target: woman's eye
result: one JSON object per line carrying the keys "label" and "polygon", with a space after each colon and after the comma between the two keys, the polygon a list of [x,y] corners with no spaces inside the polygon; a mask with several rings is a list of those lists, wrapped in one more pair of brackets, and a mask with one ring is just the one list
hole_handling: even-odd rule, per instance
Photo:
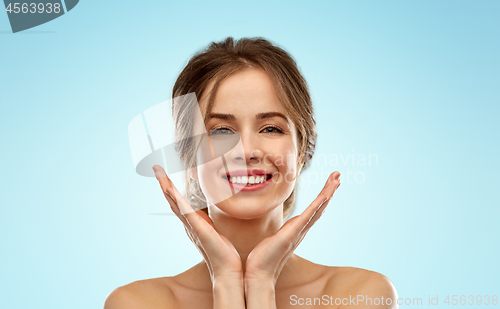
{"label": "woman's eye", "polygon": [[221,134],[219,135],[228,134],[234,134],[234,132],[227,128],[217,128],[219,129],[210,130],[210,135],[216,135]]}
{"label": "woman's eye", "polygon": [[282,133],[284,132],[280,129],[276,127],[270,126],[265,128],[264,128],[262,132],[267,133]]}

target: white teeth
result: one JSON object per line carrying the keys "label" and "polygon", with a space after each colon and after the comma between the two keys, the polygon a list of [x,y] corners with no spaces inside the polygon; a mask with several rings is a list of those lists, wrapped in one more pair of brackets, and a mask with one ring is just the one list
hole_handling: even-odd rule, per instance
{"label": "white teeth", "polygon": [[262,183],[266,181],[266,176],[234,176],[232,177],[228,177],[228,179],[231,183],[235,183],[244,185],[251,184],[257,184]]}

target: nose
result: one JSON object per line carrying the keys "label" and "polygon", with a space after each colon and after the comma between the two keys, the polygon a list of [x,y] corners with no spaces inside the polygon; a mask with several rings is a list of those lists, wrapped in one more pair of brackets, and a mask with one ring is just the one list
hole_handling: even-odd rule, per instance
{"label": "nose", "polygon": [[258,164],[261,162],[264,153],[259,142],[258,137],[250,134],[240,134],[240,142],[242,147],[235,147],[235,151],[231,154],[231,159],[239,162],[240,164],[244,162],[248,165],[253,164]]}

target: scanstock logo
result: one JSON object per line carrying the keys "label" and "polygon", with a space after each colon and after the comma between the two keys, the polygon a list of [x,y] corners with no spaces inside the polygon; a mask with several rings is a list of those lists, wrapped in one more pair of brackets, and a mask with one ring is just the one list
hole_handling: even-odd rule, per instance
{"label": "scanstock logo", "polygon": [[20,1],[4,0],[5,8],[10,22],[11,28],[14,33],[35,27],[55,19],[63,15],[73,9],[78,4],[79,0],[71,0],[33,1]]}

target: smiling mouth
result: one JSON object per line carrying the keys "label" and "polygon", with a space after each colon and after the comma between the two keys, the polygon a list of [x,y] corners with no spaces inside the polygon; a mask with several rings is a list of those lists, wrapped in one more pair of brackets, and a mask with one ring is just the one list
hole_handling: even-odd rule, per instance
{"label": "smiling mouth", "polygon": [[233,184],[241,185],[244,186],[249,187],[257,185],[264,183],[273,178],[273,174],[265,174],[267,175],[255,176],[223,176],[221,177]]}

